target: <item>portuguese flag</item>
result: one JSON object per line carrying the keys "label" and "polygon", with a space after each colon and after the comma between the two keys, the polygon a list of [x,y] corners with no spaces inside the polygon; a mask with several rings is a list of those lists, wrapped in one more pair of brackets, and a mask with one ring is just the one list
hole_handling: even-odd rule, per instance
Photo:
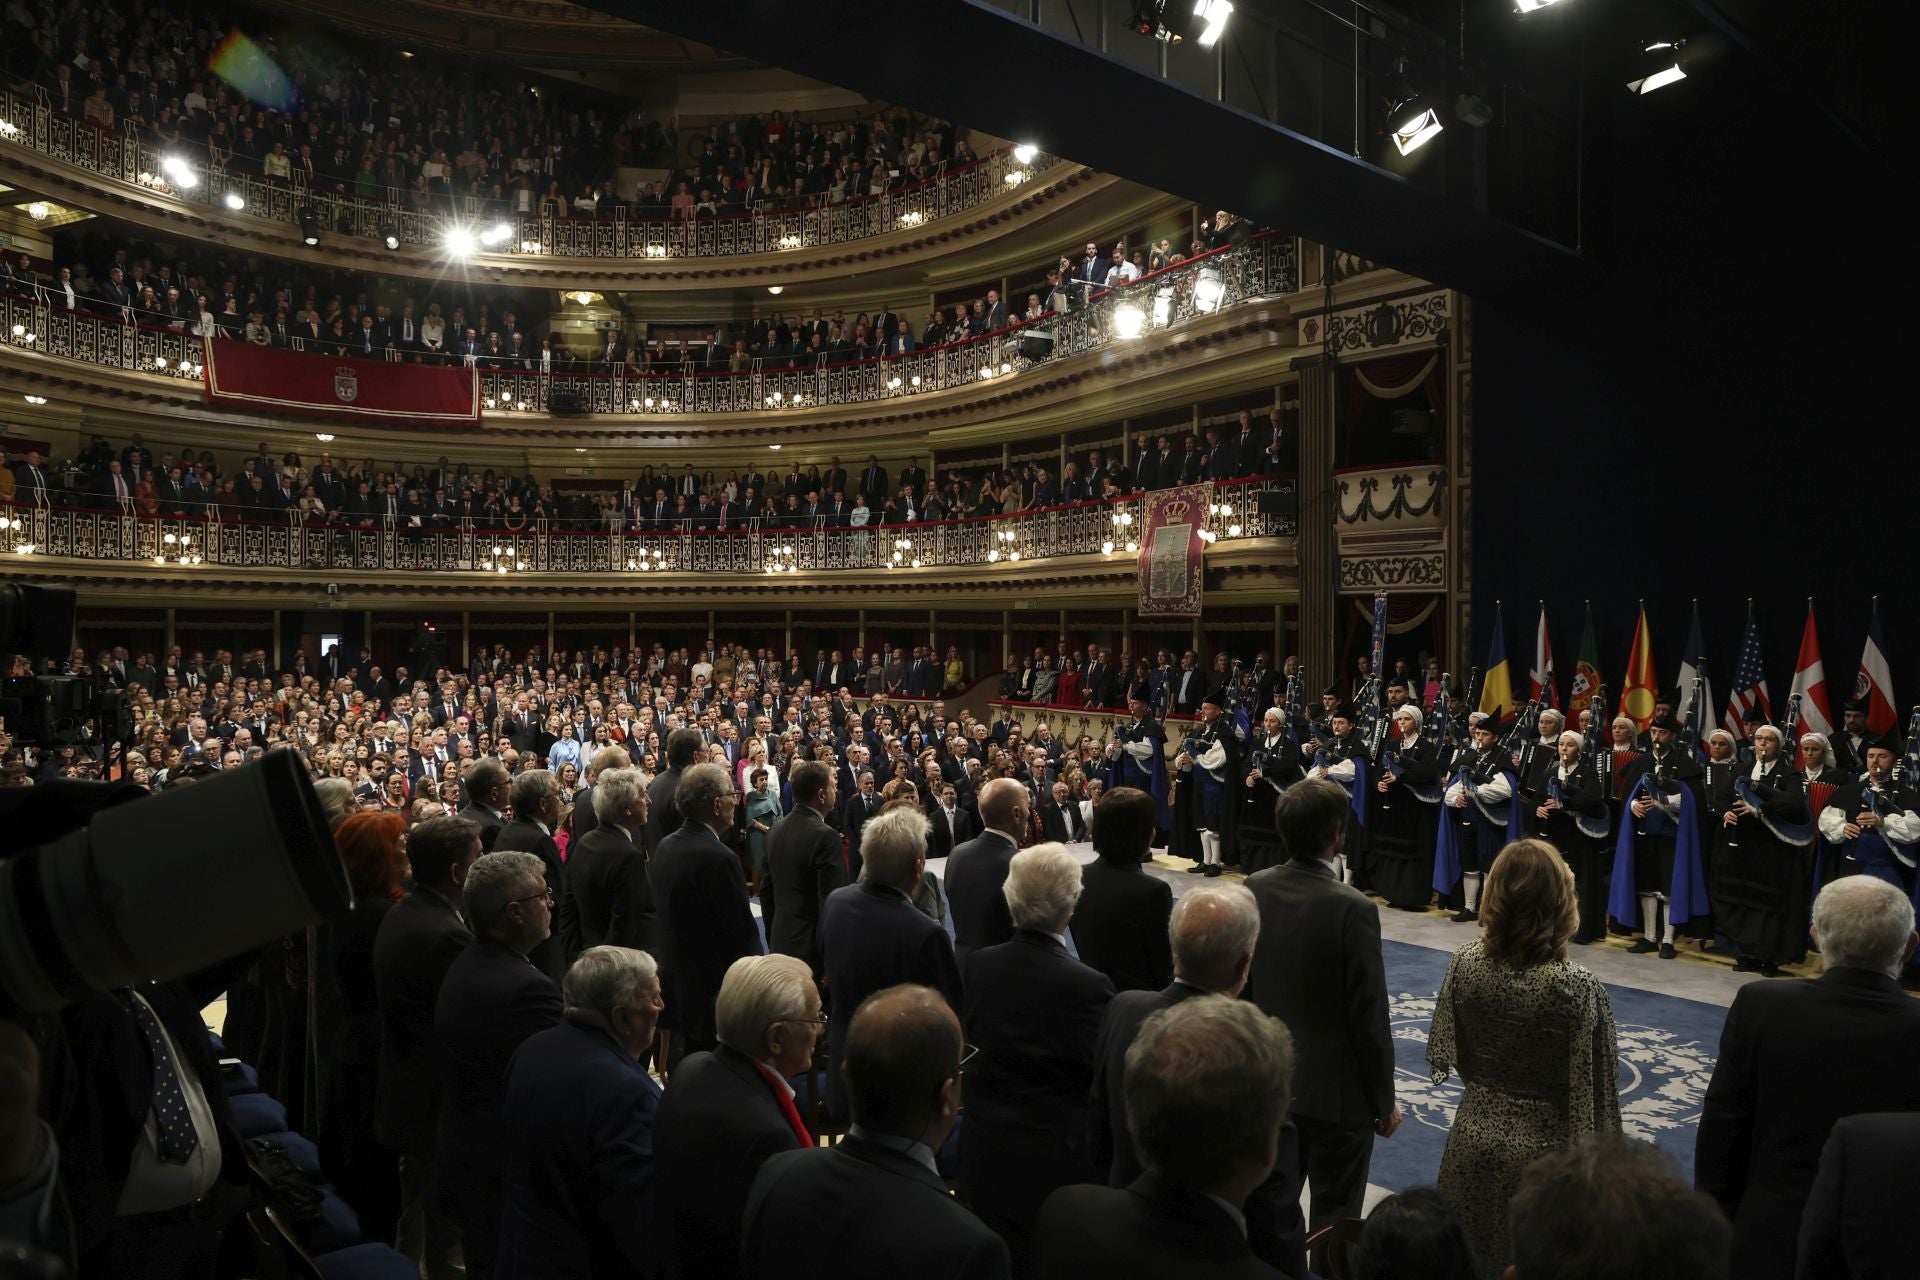
{"label": "portuguese flag", "polygon": [[1592,607],[1588,601],[1585,622],[1574,673],[1569,704],[1569,722],[1577,725],[1579,713],[1589,706],[1603,679],[1599,665],[1597,642]]}

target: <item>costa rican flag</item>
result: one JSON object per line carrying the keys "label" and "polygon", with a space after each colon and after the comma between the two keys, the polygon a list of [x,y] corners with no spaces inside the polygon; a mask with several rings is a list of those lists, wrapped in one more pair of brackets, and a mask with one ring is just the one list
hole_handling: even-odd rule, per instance
{"label": "costa rican flag", "polygon": [[1738,740],[1747,737],[1745,715],[1748,710],[1757,707],[1767,721],[1773,719],[1754,610],[1750,601],[1748,617],[1736,667],[1732,692],[1723,727]]}
{"label": "costa rican flag", "polygon": [[1852,697],[1866,705],[1869,730],[1875,734],[1885,734],[1895,728],[1897,716],[1876,596],[1873,601],[1869,631]]}

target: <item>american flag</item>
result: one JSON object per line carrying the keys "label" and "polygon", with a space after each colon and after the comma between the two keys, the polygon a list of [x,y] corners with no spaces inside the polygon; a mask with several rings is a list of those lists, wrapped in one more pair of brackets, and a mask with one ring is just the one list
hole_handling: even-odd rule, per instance
{"label": "american flag", "polygon": [[1745,713],[1756,705],[1769,722],[1773,719],[1765,675],[1754,610],[1750,602],[1748,617],[1736,668],[1732,693],[1723,727],[1738,740],[1747,736]]}

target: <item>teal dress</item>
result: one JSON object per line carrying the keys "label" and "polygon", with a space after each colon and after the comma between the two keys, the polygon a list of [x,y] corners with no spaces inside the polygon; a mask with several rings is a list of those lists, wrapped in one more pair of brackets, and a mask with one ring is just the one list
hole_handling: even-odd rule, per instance
{"label": "teal dress", "polygon": [[747,867],[751,870],[762,870],[765,866],[766,844],[769,833],[755,829],[751,824],[757,822],[764,823],[770,828],[781,815],[778,794],[749,789],[745,793],[748,844]]}

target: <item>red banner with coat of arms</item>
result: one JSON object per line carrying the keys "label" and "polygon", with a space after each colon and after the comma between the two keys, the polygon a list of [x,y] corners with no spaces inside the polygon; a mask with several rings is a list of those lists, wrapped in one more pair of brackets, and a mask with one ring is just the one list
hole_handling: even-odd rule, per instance
{"label": "red banner with coat of arms", "polygon": [[1139,544],[1139,613],[1144,616],[1199,616],[1204,590],[1204,542],[1201,535],[1214,494],[1211,482],[1146,492],[1143,501],[1142,529]]}
{"label": "red banner with coat of arms", "polygon": [[461,365],[430,365],[347,358],[214,338],[205,345],[204,376],[207,399],[212,403],[255,409],[390,422],[394,424],[477,425],[481,422],[478,370]]}

